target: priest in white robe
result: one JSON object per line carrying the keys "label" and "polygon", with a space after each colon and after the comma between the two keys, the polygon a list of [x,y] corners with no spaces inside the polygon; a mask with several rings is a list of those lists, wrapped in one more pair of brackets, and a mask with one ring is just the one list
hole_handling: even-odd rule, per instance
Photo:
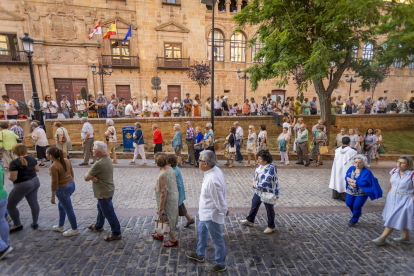
{"label": "priest in white robe", "polygon": [[335,150],[335,155],[331,173],[329,188],[333,189],[332,198],[341,200],[345,201],[346,197],[346,183],[345,178],[347,170],[354,165],[353,158],[357,153],[357,151],[349,146],[351,141],[349,137],[343,137],[342,140],[343,145]]}

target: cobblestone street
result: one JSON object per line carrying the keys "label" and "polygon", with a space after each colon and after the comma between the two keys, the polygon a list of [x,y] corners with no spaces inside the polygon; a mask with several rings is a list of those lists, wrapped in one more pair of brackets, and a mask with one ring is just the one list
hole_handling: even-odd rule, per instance
{"label": "cobblestone street", "polygon": [[[278,166],[280,200],[276,208],[276,233],[268,235],[263,234],[267,221],[263,205],[252,229],[238,223],[248,212],[253,191],[250,187],[254,169],[238,166],[233,169],[222,168],[227,182],[227,193],[231,214],[224,226],[224,237],[227,249],[227,271],[221,275],[359,275],[414,275],[414,245],[398,245],[393,242],[381,248],[369,242],[383,231],[381,212],[384,204],[390,169],[394,163],[370,167],[384,189],[384,198],[373,202],[367,201],[362,218],[355,229],[346,225],[350,217],[350,212],[343,202],[331,199],[331,191],[328,187],[331,163],[327,162],[321,167]],[[152,239],[150,234],[153,230],[156,204],[152,189],[159,170],[154,165],[146,168],[126,165],[126,160],[122,160],[115,170],[116,191],[114,198],[114,205],[122,226],[123,237],[121,241],[106,243],[101,239],[109,230],[109,225],[105,224],[105,231],[101,233],[92,233],[85,227],[93,221],[96,214],[96,201],[93,197],[91,183],[83,182],[83,176],[88,169],[74,165],[76,190],[72,198],[81,234],[67,239],[59,233],[51,231],[53,225],[57,225],[58,213],[57,206],[50,203],[50,177],[47,169],[42,169],[39,175],[41,182],[39,201],[41,208],[39,230],[32,230],[29,226],[31,222],[29,209],[25,201],[19,205],[25,230],[11,234],[11,244],[15,250],[4,260],[0,261],[0,275],[206,275],[203,268],[214,261],[214,248],[210,242],[204,263],[195,263],[186,259],[184,252],[196,248],[197,232],[195,227],[188,229],[179,226],[176,233],[180,243],[177,248],[165,249],[161,243]],[[186,189],[186,204],[191,215],[195,215],[197,211],[202,173],[194,167],[184,166],[182,172]],[[11,191],[11,182],[6,179],[5,189]],[[396,232],[390,237],[397,237],[400,233]],[[80,160],[72,160],[73,164],[78,164]],[[184,220],[179,220],[179,225],[185,224]]]}

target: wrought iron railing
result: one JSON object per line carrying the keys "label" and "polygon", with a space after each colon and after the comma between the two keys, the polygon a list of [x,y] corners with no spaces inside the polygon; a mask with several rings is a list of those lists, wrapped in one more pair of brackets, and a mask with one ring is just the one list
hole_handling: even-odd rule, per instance
{"label": "wrought iron railing", "polygon": [[190,64],[190,58],[173,58],[157,57],[157,68],[164,69],[188,69]]}
{"label": "wrought iron railing", "polygon": [[0,63],[26,63],[28,62],[26,54],[24,51],[16,51],[4,50],[0,50]]}
{"label": "wrought iron railing", "polygon": [[139,57],[137,56],[133,56],[113,55],[102,55],[102,64],[105,66],[112,65],[112,67],[135,68],[139,68]]}

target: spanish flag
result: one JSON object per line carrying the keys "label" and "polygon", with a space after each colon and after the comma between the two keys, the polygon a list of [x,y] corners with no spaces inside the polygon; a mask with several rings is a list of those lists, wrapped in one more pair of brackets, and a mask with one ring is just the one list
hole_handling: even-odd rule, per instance
{"label": "spanish flag", "polygon": [[116,21],[114,21],[110,26],[107,32],[104,34],[103,39],[110,39],[110,36],[113,35],[117,35]]}

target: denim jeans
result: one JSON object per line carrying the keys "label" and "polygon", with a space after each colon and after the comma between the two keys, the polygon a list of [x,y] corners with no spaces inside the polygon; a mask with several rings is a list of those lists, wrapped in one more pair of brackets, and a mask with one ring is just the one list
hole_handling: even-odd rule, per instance
{"label": "denim jeans", "polygon": [[0,200],[0,252],[5,250],[8,247],[9,243],[9,232],[10,232],[8,223],[6,222],[5,215],[7,203],[7,197],[6,197]]}
{"label": "denim jeans", "polygon": [[58,187],[56,194],[56,196],[59,200],[58,204],[59,214],[59,227],[60,227],[64,226],[65,222],[66,214],[68,217],[68,219],[70,223],[73,230],[77,230],[77,223],[76,218],[71,201],[71,196],[75,190],[75,183],[73,180],[71,183],[63,187]]}
{"label": "denim jeans", "polygon": [[69,112],[67,109],[64,109],[62,112],[65,117],[65,118],[69,118],[70,117]]}
{"label": "denim jeans", "polygon": [[99,109],[98,110],[98,117],[101,118],[107,118],[107,109],[105,108],[101,108]]}
{"label": "denim jeans", "polygon": [[[252,206],[248,216],[246,218],[248,221],[254,223],[256,215],[257,215],[259,209],[262,202],[259,196],[255,193],[252,199]],[[273,229],[274,227],[275,229],[275,216],[274,205],[264,203],[267,212],[268,220],[268,227]]]}
{"label": "denim jeans", "polygon": [[273,116],[274,116],[276,120],[277,125],[280,125],[279,115],[275,113],[271,112],[267,114]]}
{"label": "denim jeans", "polygon": [[236,141],[236,161],[241,160],[245,159],[244,158],[240,151],[241,147],[243,143],[240,143],[240,141]]}
{"label": "denim jeans", "polygon": [[112,202],[112,197],[108,198],[100,199],[98,199],[97,210],[98,208],[98,213],[95,226],[98,230],[99,229],[103,228],[105,221],[105,219],[107,219],[110,225],[111,229],[113,235],[121,235],[121,233],[120,224],[116,215],[114,209]]}
{"label": "denim jeans", "polygon": [[198,228],[198,235],[199,239],[198,241],[196,254],[201,257],[204,257],[207,245],[208,239],[209,232],[213,243],[215,247],[215,260],[217,264],[221,266],[225,266],[226,252],[224,241],[222,233],[222,225],[214,222],[210,220],[211,221],[199,221]]}
{"label": "denim jeans", "polygon": [[368,198],[368,195],[362,196],[355,196],[348,194],[347,193],[345,203],[350,209],[353,214],[351,221],[357,223],[362,212],[362,208],[366,202]]}

